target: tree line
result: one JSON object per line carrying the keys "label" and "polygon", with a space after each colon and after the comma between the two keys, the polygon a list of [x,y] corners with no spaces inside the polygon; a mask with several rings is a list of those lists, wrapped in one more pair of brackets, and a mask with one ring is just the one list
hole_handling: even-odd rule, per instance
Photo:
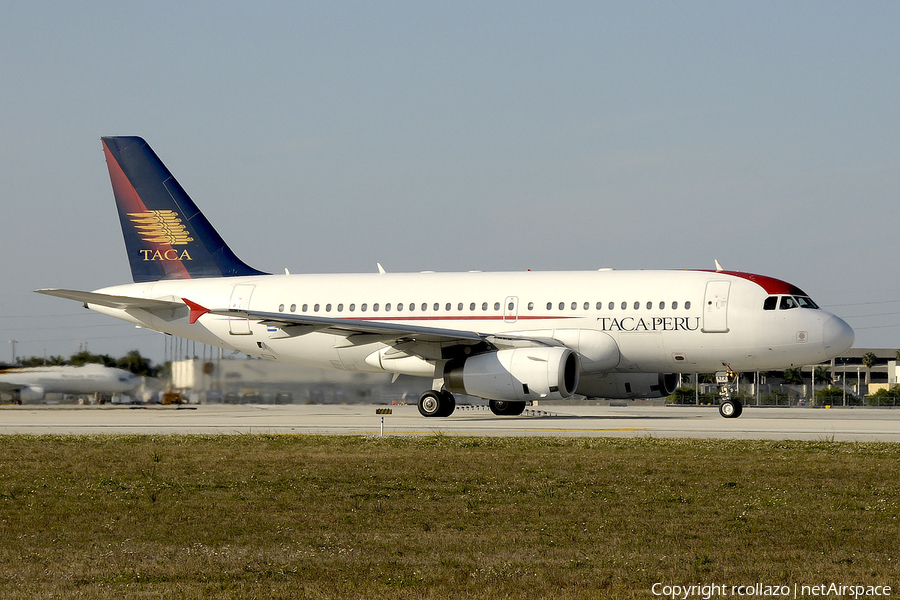
{"label": "tree line", "polygon": [[91,363],[126,370],[137,375],[155,377],[159,374],[161,367],[154,366],[152,361],[142,356],[138,350],[132,350],[121,357],[115,358],[107,354],[94,354],[87,351],[81,351],[71,355],[67,360],[61,356],[18,358],[17,366],[33,367],[44,366],[58,366],[63,365],[80,366]]}

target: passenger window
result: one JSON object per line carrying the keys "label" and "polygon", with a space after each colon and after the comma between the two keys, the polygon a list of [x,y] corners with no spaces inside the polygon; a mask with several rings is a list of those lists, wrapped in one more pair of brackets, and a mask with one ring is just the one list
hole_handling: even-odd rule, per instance
{"label": "passenger window", "polygon": [[763,310],[771,311],[776,309],[777,305],[778,297],[776,296],[769,296],[764,300]]}
{"label": "passenger window", "polygon": [[613,310],[615,305],[614,306],[614,302],[609,302],[608,307],[609,310]]}
{"label": "passenger window", "polygon": [[565,306],[564,302],[560,302],[559,305],[559,310],[564,310]]}
{"label": "passenger window", "polygon": [[577,304],[576,302],[572,302],[571,304],[571,308],[572,310],[576,310],[577,308]]}
{"label": "passenger window", "polygon": [[528,305],[528,309],[529,311],[533,310],[534,306],[534,304],[533,302],[529,302]]}
{"label": "passenger window", "polygon": [[304,313],[308,311],[308,304],[303,304],[302,307],[302,312],[304,312]]}
{"label": "passenger window", "polygon": [[507,307],[510,311],[514,309],[514,304],[513,302],[509,302]]}
{"label": "passenger window", "polygon": [[391,311],[391,303],[386,303],[385,308],[386,313]]}
{"label": "passenger window", "polygon": [[494,310],[496,311],[500,310],[500,304],[499,302],[495,302],[494,305]]}
{"label": "passenger window", "polygon": [[374,312],[378,312],[379,310],[379,303],[375,303],[374,305],[373,303],[373,310]]}
{"label": "passenger window", "polygon": [[552,310],[552,303],[548,301],[546,307],[548,311],[551,310]]}
{"label": "passenger window", "polygon": [[440,307],[439,303],[434,303],[433,308],[433,309],[435,312],[439,311]]}
{"label": "passenger window", "polygon": [[[403,303],[398,303],[397,306],[397,310],[398,312],[402,312],[404,305]],[[352,308],[351,309],[352,311]]]}
{"label": "passenger window", "polygon": [[422,312],[427,311],[427,303],[424,303],[424,301],[421,305],[421,310],[424,311]]}
{"label": "passenger window", "polygon": [[458,311],[462,311],[464,307],[463,303],[459,302],[461,303],[458,303],[458,307],[457,309]]}
{"label": "passenger window", "polygon": [[280,312],[283,312],[284,310],[285,305],[284,304],[280,304],[278,308],[279,313]]}
{"label": "passenger window", "polygon": [[621,308],[622,310],[626,310],[627,308],[627,302],[623,301],[621,304]]}
{"label": "passenger window", "polygon": [[636,301],[634,303],[634,310],[638,310],[640,307],[640,302]]}
{"label": "passenger window", "polygon": [[314,312],[319,312],[320,305],[319,304],[315,304],[314,307]]}
{"label": "passenger window", "polygon": [[344,305],[341,303],[340,302],[337,306],[337,311],[342,313]]}
{"label": "passenger window", "polygon": [[647,310],[651,310],[652,308],[652,302],[650,301],[649,300],[646,304],[646,308]]}
{"label": "passenger window", "polygon": [[487,302],[483,302],[482,306],[482,310],[485,311],[489,310],[488,309],[488,304]]}
{"label": "passenger window", "polygon": [[471,311],[475,311],[476,307],[476,305],[473,301],[471,304],[470,302],[469,310]]}
{"label": "passenger window", "polygon": [[690,301],[686,301],[684,304],[685,310],[689,310],[691,307],[691,303]]}
{"label": "passenger window", "polygon": [[790,296],[781,296],[780,307],[781,310],[786,310],[796,308],[798,307],[798,305],[794,298]]}
{"label": "passenger window", "polygon": [[678,302],[673,300],[671,308],[674,310],[676,310],[678,307]]}
{"label": "passenger window", "polygon": [[665,302],[663,301],[662,300],[659,304],[659,308],[660,310],[664,310],[665,308]]}
{"label": "passenger window", "polygon": [[362,306],[360,307],[362,312],[366,312],[367,310],[367,305],[368,304],[364,303],[360,305]]}
{"label": "passenger window", "polygon": [[602,302],[599,302],[599,300],[596,304],[596,310],[602,310]]}
{"label": "passenger window", "polygon": [[448,313],[451,309],[451,303],[446,303],[445,308],[445,309]]}
{"label": "passenger window", "polygon": [[294,312],[296,312],[296,304],[292,304],[290,307],[290,311],[293,313]]}

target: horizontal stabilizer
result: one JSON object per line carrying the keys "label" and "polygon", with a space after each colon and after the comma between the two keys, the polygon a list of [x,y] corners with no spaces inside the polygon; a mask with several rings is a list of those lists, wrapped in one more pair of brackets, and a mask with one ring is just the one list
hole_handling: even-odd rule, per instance
{"label": "horizontal stabilizer", "polygon": [[38,293],[77,301],[87,304],[92,304],[117,309],[138,308],[148,310],[157,310],[181,308],[185,306],[183,302],[131,297],[96,293],[83,291],[51,288],[34,290]]}

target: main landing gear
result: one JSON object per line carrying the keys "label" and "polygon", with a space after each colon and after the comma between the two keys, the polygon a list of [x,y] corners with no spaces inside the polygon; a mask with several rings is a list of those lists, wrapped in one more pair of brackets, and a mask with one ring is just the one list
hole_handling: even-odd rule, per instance
{"label": "main landing gear", "polygon": [[423,393],[418,400],[418,409],[421,415],[428,417],[447,417],[453,413],[456,405],[454,396],[450,392],[443,390],[440,391],[430,390]]}
{"label": "main landing gear", "polygon": [[[456,405],[454,396],[446,390],[439,391],[430,390],[423,393],[418,400],[418,409],[421,415],[428,417],[447,417],[453,413]],[[499,416],[514,416],[521,415],[524,411],[527,404],[523,401],[511,401],[489,400],[490,411]]]}
{"label": "main landing gear", "polygon": [[720,386],[720,393],[719,412],[722,417],[727,418],[738,418],[742,413],[742,403],[737,399],[732,397],[732,390],[735,386],[737,375],[729,366],[726,371],[716,373],[717,382]]}

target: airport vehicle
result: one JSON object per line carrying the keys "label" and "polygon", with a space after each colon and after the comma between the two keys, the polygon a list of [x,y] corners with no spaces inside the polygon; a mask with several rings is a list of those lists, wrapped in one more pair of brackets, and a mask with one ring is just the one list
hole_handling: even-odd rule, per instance
{"label": "airport vehicle", "polygon": [[0,391],[10,393],[16,402],[43,400],[48,393],[101,395],[110,395],[126,393],[135,389],[142,383],[141,378],[128,371],[99,364],[87,364],[80,366],[62,366],[16,367],[0,371]]}
{"label": "airport vehicle", "polygon": [[[151,329],[256,356],[326,368],[411,375],[429,378],[433,385],[418,398],[419,412],[428,417],[451,415],[455,407],[454,392],[487,398],[495,415],[520,415],[529,400],[567,398],[574,394],[610,398],[662,397],[672,393],[677,373],[776,369],[821,363],[851,348],[855,333],[842,319],[820,308],[798,287],[771,277],[718,269],[714,270],[461,273],[388,273],[381,267],[373,274],[275,275],[258,271],[239,260],[144,140],[137,137],[103,137],[103,144],[134,282],[89,292],[47,288],[37,292],[84,302],[84,307]],[[741,415],[741,403],[724,395],[719,411],[727,418]]]}

